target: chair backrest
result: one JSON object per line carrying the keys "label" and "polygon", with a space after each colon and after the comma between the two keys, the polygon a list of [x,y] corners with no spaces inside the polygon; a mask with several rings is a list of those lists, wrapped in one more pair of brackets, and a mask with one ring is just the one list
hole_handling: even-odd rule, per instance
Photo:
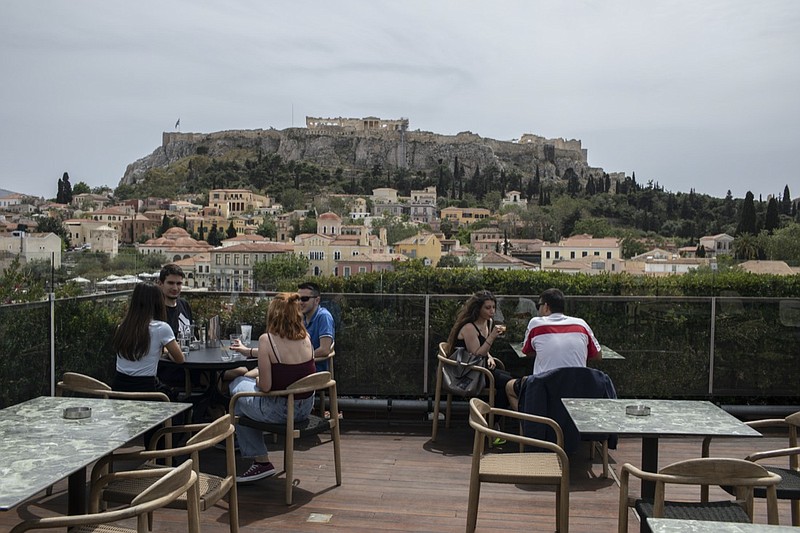
{"label": "chair backrest", "polygon": [[653,504],[653,517],[664,517],[666,484],[695,485],[702,486],[715,485],[730,486],[736,488],[737,500],[741,501],[749,517],[753,520],[753,487],[767,487],[767,505],[768,523],[777,524],[778,516],[776,486],[781,480],[780,476],[770,472],[760,465],[743,459],[727,458],[712,458],[707,457],[686,460],[674,463],[663,468],[657,473],[645,472],[629,464],[623,465],[620,488],[620,531],[626,531],[628,498],[629,474],[655,483],[655,496]]}
{"label": "chair backrest", "polygon": [[122,399],[152,401],[170,401],[170,399],[165,393],[159,392],[135,392],[115,391],[107,384],[92,377],[77,373],[71,372],[67,372],[62,376],[62,380],[57,384],[56,389],[57,396],[63,395],[64,390],[77,394],[99,397],[105,399]]}
{"label": "chair backrest", "polygon": [[77,394],[96,396],[102,396],[102,393],[112,390],[111,386],[101,381],[89,376],[73,372],[64,372],[62,379],[56,386],[56,396],[62,396],[65,391]]}
{"label": "chair backrest", "polygon": [[[530,376],[522,383],[519,402],[519,411],[553,419],[559,424],[564,433],[564,448],[569,454],[577,448],[580,441],[580,435],[562,402],[561,398],[616,398],[616,392],[610,377],[600,370],[586,367],[566,367],[552,370],[536,376]],[[555,434],[547,427],[537,423],[523,422],[523,434],[530,437],[554,442]],[[609,447],[616,448],[616,437],[609,437]]]}
{"label": "chair backrest", "polygon": [[[147,518],[148,514],[175,501],[188,492],[187,502],[192,502],[188,507],[189,518],[186,532],[195,533],[200,532],[197,487],[198,476],[193,469],[193,462],[189,459],[177,468],[166,470],[166,474],[133,499],[130,506],[115,510],[75,516],[59,516],[28,520],[19,524],[11,532],[18,533],[32,529],[57,528],[106,524],[137,517],[137,531],[142,532],[149,531]],[[104,483],[114,478],[117,474],[112,473],[99,481]]]}
{"label": "chair backrest", "polygon": [[511,418],[516,418],[520,419],[533,417],[550,426],[558,435],[555,443],[531,438],[517,434],[503,432],[493,428],[488,419],[492,411],[497,409],[493,408],[486,402],[478,398],[472,398],[469,403],[470,407],[470,415],[469,424],[475,431],[475,443],[473,451],[473,462],[475,454],[482,455],[487,436],[493,438],[497,437],[530,446],[535,446],[556,453],[567,462],[566,454],[557,442],[561,441],[560,429],[555,421],[541,417],[514,412],[499,410]]}

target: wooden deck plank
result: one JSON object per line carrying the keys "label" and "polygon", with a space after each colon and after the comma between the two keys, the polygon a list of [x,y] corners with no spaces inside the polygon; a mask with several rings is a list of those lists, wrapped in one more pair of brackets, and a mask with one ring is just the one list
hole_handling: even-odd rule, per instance
{"label": "wooden deck plank", "polygon": [[[299,532],[461,532],[465,526],[472,433],[464,420],[456,420],[450,430],[441,428],[439,443],[429,442],[430,422],[392,424],[377,420],[362,422],[345,420],[342,436],[343,486],[335,487],[332,445],[310,447],[304,444],[295,452],[295,503],[291,506],[284,505],[284,480],[282,476],[239,486],[241,532],[280,530]],[[516,532],[553,531],[555,527],[555,497],[553,489],[507,485],[483,484],[477,530]],[[570,529],[574,532],[611,532],[616,530],[619,490],[614,480],[600,479],[601,465],[588,463],[588,454],[584,448],[571,457]],[[62,513],[66,507],[65,485],[62,481],[51,498],[41,497],[0,515],[0,531],[7,530],[21,519]],[[714,442],[711,453],[716,456],[744,457],[753,450],[784,446],[784,437],[771,436],[763,439],[720,439]],[[663,439],[661,447],[660,465],[700,455],[701,439]],[[626,461],[639,465],[642,440],[622,438],[618,450],[611,450],[612,467],[616,469]],[[229,531],[225,503],[201,514],[203,532],[212,533]],[[184,532],[184,513],[173,510],[162,510],[156,513],[155,530],[166,533]],[[217,450],[209,450],[203,457],[203,467],[209,471],[221,471],[224,454]],[[282,463],[282,444],[268,441],[273,461],[279,467]],[[791,523],[788,502],[779,502],[781,524]],[[310,523],[308,518],[314,513],[331,516],[329,523]],[[766,522],[765,504],[756,502],[757,521]],[[638,521],[631,512],[630,531],[638,531]],[[245,469],[249,461],[238,458],[240,470]]]}

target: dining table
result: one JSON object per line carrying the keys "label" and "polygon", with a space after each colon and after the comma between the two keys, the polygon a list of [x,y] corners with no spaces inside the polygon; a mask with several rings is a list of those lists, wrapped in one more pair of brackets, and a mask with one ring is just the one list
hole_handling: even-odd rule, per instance
{"label": "dining table", "polygon": [[662,518],[648,518],[647,523],[653,533],[794,533],[798,533],[798,528],[790,526],[760,524],[693,520]]}
{"label": "dining table", "polygon": [[[162,357],[159,364],[168,367],[178,367],[183,368],[185,375],[185,382],[184,389],[187,394],[187,398],[191,398],[193,403],[197,404],[206,403],[210,405],[219,404],[227,408],[227,399],[222,397],[218,387],[223,375],[226,370],[242,367],[252,369],[257,367],[258,361],[256,357],[251,358],[230,349],[230,343],[226,341],[214,347],[202,347],[189,351],[184,363],[179,364],[166,357]],[[199,395],[191,396],[191,391],[200,388]],[[199,379],[202,374],[206,376],[205,380]]]}
{"label": "dining table", "polygon": [[[66,477],[68,478],[68,514],[82,514],[86,512],[86,467],[192,406],[187,403],[90,398],[41,396],[0,410],[0,512],[9,510]],[[65,418],[67,408],[83,408],[84,418]]]}
{"label": "dining table", "polygon": [[[660,438],[671,437],[761,437],[760,433],[742,422],[711,402],[700,400],[565,398],[561,400],[580,434],[608,433],[642,438],[641,467],[644,471],[657,472],[659,444]],[[655,486],[654,482],[642,480],[641,497],[649,499],[655,498]],[[628,407],[637,407],[631,411],[638,414],[628,414]]]}

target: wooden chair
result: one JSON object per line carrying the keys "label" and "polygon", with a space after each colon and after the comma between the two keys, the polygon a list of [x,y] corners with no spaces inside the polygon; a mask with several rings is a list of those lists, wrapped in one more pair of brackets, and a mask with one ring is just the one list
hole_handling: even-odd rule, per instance
{"label": "wooden chair", "polygon": [[[758,461],[780,457],[788,457],[788,468],[769,465],[761,465],[769,471],[781,476],[781,481],[777,487],[777,499],[790,500],[792,526],[800,526],[800,462],[798,458],[800,454],[800,447],[798,447],[798,430],[800,426],[800,411],[781,419],[768,419],[746,422],[749,426],[757,429],[766,428],[784,428],[788,430],[788,446],[782,449],[756,452],[745,458],[750,461]],[[703,442],[702,457],[709,457],[711,437],[706,437]],[[767,497],[766,491],[758,486],[754,491],[754,497],[759,498]],[[709,488],[705,487],[703,494],[707,498]],[[725,491],[730,489],[726,486],[722,486]]]}
{"label": "wooden chair", "polygon": [[[443,369],[445,365],[449,365],[458,366],[457,362],[449,358],[448,350],[448,346],[446,342],[440,342],[437,356],[438,360],[432,422],[432,430],[431,441],[436,442],[438,434],[438,430],[440,407],[443,385]],[[496,390],[494,376],[489,369],[481,367],[473,367],[478,370],[486,377],[487,385],[484,390],[484,394],[488,395],[488,402],[491,407],[494,407],[495,403]],[[449,391],[445,391],[446,395],[445,426],[449,430],[451,414],[453,393]],[[499,359],[495,359],[498,369],[504,369],[504,365]],[[490,425],[494,426],[494,414],[490,412]]]}
{"label": "wooden chair", "polygon": [[[333,442],[336,486],[340,486],[342,482],[341,475],[340,439],[339,418],[334,414],[338,412],[338,405],[335,380],[331,379],[329,372],[325,371],[313,374],[300,379],[283,391],[259,392],[243,392],[235,394],[231,399],[229,407],[230,416],[238,424],[259,429],[265,432],[285,436],[284,462],[286,498],[286,505],[292,505],[294,439],[320,434],[327,431],[331,431],[331,439],[322,443]],[[235,404],[241,397],[260,396],[285,397],[287,404],[287,419],[285,423],[275,424],[262,422],[243,416],[235,417]],[[321,390],[327,390],[330,401],[331,418],[327,419],[312,414],[306,421],[298,422],[294,421],[294,396]]]}
{"label": "wooden chair", "polygon": [[[710,521],[753,523],[753,487],[765,487],[767,495],[768,524],[778,524],[778,514],[776,487],[781,478],[776,474],[771,473],[761,466],[747,460],[726,458],[697,458],[677,462],[662,468],[658,473],[646,472],[628,463],[621,468],[618,532],[626,533],[628,529],[628,507],[635,507],[642,522],[642,531],[650,531],[646,524],[647,517],[705,520]],[[665,501],[666,484],[699,485],[730,485],[736,487],[736,500],[709,502],[701,497],[701,502]],[[630,475],[655,483],[655,501],[628,498]]]}
{"label": "wooden chair", "polygon": [[[478,398],[472,398],[470,402],[470,425],[475,431],[471,468],[466,531],[470,533],[475,532],[480,492],[481,482],[521,484],[553,485],[556,489],[556,530],[562,533],[568,533],[569,511],[569,459],[563,448],[563,436],[557,423],[551,419],[492,407]],[[549,442],[495,430],[487,419],[487,415],[492,413],[516,419],[533,421],[545,424],[553,428],[557,435],[557,443]],[[484,448],[487,437],[492,438],[497,437],[522,444],[548,450],[542,453],[495,453],[484,455]]]}
{"label": "wooden chair", "polygon": [[[328,363],[328,371],[330,374],[330,379],[335,379],[334,372],[335,340],[331,345],[331,350],[328,355],[321,357],[314,357],[315,365],[327,361]],[[326,397],[325,390],[319,390],[319,416],[325,418]],[[334,413],[331,410],[331,416],[338,416],[338,412]]]}
{"label": "wooden chair", "polygon": [[[168,449],[151,449],[133,452],[112,454],[98,461],[92,471],[92,487],[90,495],[90,511],[96,512],[100,507],[100,501],[127,504],[150,484],[149,480],[136,478],[115,480],[103,487],[97,485],[103,474],[110,467],[121,462],[140,461],[146,462],[136,472],[160,467],[155,465],[155,460],[181,456],[190,455],[198,478],[199,508],[204,511],[210,508],[223,498],[227,500],[229,515],[229,524],[231,533],[239,532],[238,499],[235,479],[236,469],[233,443],[234,427],[229,415],[223,415],[211,423],[186,425],[163,428],[156,433],[154,442],[169,434],[180,433],[192,434],[184,446]],[[221,441],[226,441],[226,472],[223,477],[201,472],[199,452],[209,449]],[[187,499],[179,498],[166,506],[172,508],[187,508]]]}
{"label": "wooden chair", "polygon": [[[193,463],[190,459],[175,469],[165,468],[139,472],[125,472],[108,474],[97,480],[98,487],[119,479],[137,477],[146,479],[150,482],[149,486],[132,500],[130,506],[118,510],[80,515],[51,517],[27,520],[14,527],[10,533],[19,533],[29,530],[51,528],[76,528],[70,531],[106,533],[146,533],[150,531],[146,518],[155,510],[170,504],[181,497],[185,497],[188,518],[187,531],[191,533],[199,533],[199,507],[197,481],[198,477],[192,468]],[[137,518],[137,529],[133,529],[104,525],[133,517]]]}

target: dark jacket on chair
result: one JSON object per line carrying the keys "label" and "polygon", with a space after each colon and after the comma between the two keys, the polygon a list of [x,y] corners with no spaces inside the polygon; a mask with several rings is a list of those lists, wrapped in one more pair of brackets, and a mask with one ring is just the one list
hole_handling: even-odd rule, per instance
{"label": "dark jacket on chair", "polygon": [[[617,398],[611,379],[603,371],[585,367],[566,367],[545,372],[537,376],[527,376],[522,383],[519,401],[519,411],[522,412],[551,418],[559,424],[564,434],[564,449],[568,454],[576,449],[581,438],[572,420],[561,401],[562,398]],[[537,423],[523,422],[523,432],[525,436],[556,443],[555,433],[547,426]],[[616,448],[617,440],[616,435],[609,435],[609,448]],[[600,440],[606,436],[592,438],[584,435],[584,440]]]}

